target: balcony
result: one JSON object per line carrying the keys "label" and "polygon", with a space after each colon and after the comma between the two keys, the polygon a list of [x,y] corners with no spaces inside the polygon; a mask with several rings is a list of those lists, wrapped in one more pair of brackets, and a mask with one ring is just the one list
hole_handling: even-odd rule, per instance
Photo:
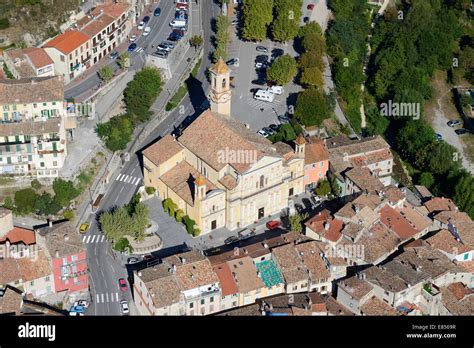
{"label": "balcony", "polygon": [[431,301],[436,298],[440,296],[440,292],[438,287],[436,285],[429,283],[427,283],[423,285],[422,295],[427,301]]}

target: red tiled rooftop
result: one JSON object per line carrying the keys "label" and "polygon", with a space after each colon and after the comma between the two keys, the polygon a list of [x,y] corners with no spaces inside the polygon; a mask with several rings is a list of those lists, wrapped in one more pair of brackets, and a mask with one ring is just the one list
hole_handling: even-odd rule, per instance
{"label": "red tiled rooftop", "polygon": [[411,238],[419,232],[409,224],[410,223],[399,213],[394,209],[388,206],[384,206],[380,212],[380,218],[381,222],[385,224],[389,228],[398,235],[399,238],[403,241]]}
{"label": "red tiled rooftop", "polygon": [[20,242],[21,242],[26,245],[31,245],[36,243],[35,232],[32,230],[22,228],[18,227],[15,226],[3,239],[0,239],[0,242],[4,242],[7,240],[12,244],[16,244]]}
{"label": "red tiled rooftop", "polygon": [[67,31],[57,36],[47,43],[44,47],[53,47],[65,54],[69,54],[70,53],[84,44],[91,38],[87,35],[79,31]]}
{"label": "red tiled rooftop", "polygon": [[226,296],[238,293],[239,291],[236,283],[232,275],[232,273],[227,263],[221,263],[221,264],[213,266],[213,269],[219,279],[222,291],[222,296]]}

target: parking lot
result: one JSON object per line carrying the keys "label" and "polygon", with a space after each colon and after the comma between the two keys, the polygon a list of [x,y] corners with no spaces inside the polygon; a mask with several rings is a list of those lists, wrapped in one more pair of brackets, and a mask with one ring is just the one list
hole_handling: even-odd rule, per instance
{"label": "parking lot", "polygon": [[[238,25],[237,25],[232,35],[229,50],[228,59],[239,58],[239,66],[230,66],[231,70],[231,76],[234,76],[233,83],[235,87],[232,91],[232,115],[240,121],[247,124],[255,131],[271,124],[279,124],[277,116],[285,114],[288,110],[288,102],[294,105],[294,95],[303,89],[291,82],[284,87],[284,93],[276,96],[272,103],[254,99],[254,93],[250,90],[267,87],[254,84],[251,82],[258,79],[262,76],[265,77],[265,72],[261,71],[259,75],[255,66],[255,58],[259,55],[266,55],[271,56],[272,50],[277,48],[283,50],[285,54],[297,56],[291,44],[285,45],[267,40],[260,43],[246,42],[239,40],[237,35]],[[263,46],[268,49],[268,53],[263,53],[256,50],[256,46]],[[288,98],[292,93],[293,98]]]}

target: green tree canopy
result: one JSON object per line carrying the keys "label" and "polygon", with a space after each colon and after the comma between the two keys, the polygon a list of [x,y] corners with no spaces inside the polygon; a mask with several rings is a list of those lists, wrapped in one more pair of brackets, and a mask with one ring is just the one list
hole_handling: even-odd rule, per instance
{"label": "green tree canopy", "polygon": [[54,200],[62,207],[68,206],[70,202],[80,194],[80,191],[77,189],[72,181],[66,181],[62,179],[58,178],[53,181],[53,188],[55,195]]}
{"label": "green tree canopy", "polygon": [[301,123],[306,126],[316,126],[320,127],[323,121],[324,120],[330,117],[329,109],[327,103],[327,101],[323,93],[319,91],[316,88],[312,87],[304,91],[299,94],[297,100],[295,110],[295,117],[300,120]]}
{"label": "green tree canopy", "polygon": [[35,192],[32,188],[26,188],[28,189],[23,189],[15,192],[14,199],[15,206],[16,208],[16,212],[20,215],[25,215],[29,214],[33,212],[35,207],[35,203],[39,196]]}
{"label": "green tree canopy", "polygon": [[294,58],[287,54],[277,58],[267,70],[267,79],[274,82],[279,85],[284,85],[288,83],[296,76],[297,72],[297,64]]}
{"label": "green tree canopy", "polygon": [[242,36],[245,40],[256,41],[263,41],[267,36],[268,27],[273,20],[273,0],[242,0],[242,15],[243,23]]}

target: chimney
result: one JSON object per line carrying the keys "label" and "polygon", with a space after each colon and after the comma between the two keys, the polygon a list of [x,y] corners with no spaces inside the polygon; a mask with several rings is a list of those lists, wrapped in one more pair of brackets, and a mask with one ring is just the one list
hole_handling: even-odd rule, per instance
{"label": "chimney", "polygon": [[181,259],[182,264],[186,264],[186,259],[183,257],[179,258]]}
{"label": "chimney", "polygon": [[140,277],[142,277],[142,273],[140,270],[138,273],[139,278]]}
{"label": "chimney", "polygon": [[53,223],[51,219],[48,219],[48,226],[51,227],[53,226]]}
{"label": "chimney", "polygon": [[64,240],[67,241],[69,241],[69,237],[68,234],[65,234],[64,236]]}
{"label": "chimney", "polygon": [[325,221],[324,224],[324,228],[327,232],[328,231],[330,227],[330,223],[327,221]]}
{"label": "chimney", "polygon": [[55,257],[58,258],[59,258],[59,250],[56,250],[55,253]]}

